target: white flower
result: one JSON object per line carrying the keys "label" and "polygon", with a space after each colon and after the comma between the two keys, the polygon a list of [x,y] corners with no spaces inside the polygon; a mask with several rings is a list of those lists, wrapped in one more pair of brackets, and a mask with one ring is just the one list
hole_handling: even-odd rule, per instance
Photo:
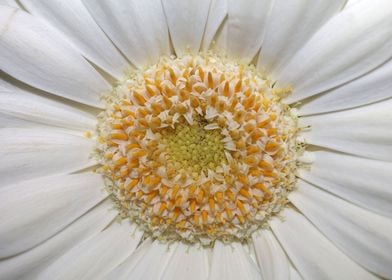
{"label": "white flower", "polygon": [[[1,0],[0,11],[0,219],[0,279],[363,279],[392,278],[392,103],[392,2],[388,0],[364,0],[346,5],[346,0],[147,0],[66,0]],[[288,120],[295,112],[299,117],[300,134],[295,140],[307,143],[306,152],[291,162],[300,162],[296,187],[288,196],[288,204],[284,204],[286,188],[272,194],[260,184],[259,194],[281,199],[275,204],[285,208],[270,218],[243,243],[218,239],[212,247],[205,248],[199,244],[186,245],[179,241],[164,242],[165,232],[155,231],[152,239],[139,225],[124,220],[120,223],[110,195],[118,186],[94,172],[98,161],[90,156],[99,140],[109,141],[96,136],[97,116],[104,108],[110,116],[115,97],[105,105],[101,97],[121,81],[114,91],[126,95],[141,83],[143,75],[148,76],[160,59],[174,54],[184,58],[189,52],[195,56],[210,49],[226,53],[231,60],[254,65],[284,92],[293,91],[282,101],[293,108],[290,113],[277,115]],[[181,165],[175,171],[186,166],[194,171],[187,184],[202,184],[215,177],[222,181],[230,172],[229,164],[235,161],[240,162],[238,169],[247,175],[254,160],[263,161],[263,168],[276,160],[272,155],[243,159],[231,155],[239,149],[228,130],[237,130],[243,124],[236,121],[235,111],[245,112],[246,105],[240,105],[223,114],[225,151],[218,143],[220,123],[211,121],[220,116],[215,107],[208,108],[207,147],[220,153],[217,157],[203,158],[203,162],[212,166],[205,174],[199,171],[205,167]],[[198,122],[198,115],[203,116],[203,109],[190,111],[192,97],[181,103],[178,95],[169,100],[177,105],[171,125],[181,122],[181,113],[189,123]],[[189,143],[173,134],[168,139],[169,153],[177,153],[177,147],[186,150]],[[212,100],[214,93],[207,90],[201,78],[195,88],[203,100]],[[158,126],[170,117],[169,110],[147,120]],[[127,159],[118,157],[128,148],[120,142],[114,158],[121,166]],[[140,143],[147,145],[161,136],[148,129],[148,134]],[[249,130],[270,116],[263,114],[249,120]],[[100,114],[100,136],[104,136],[106,125],[113,125]],[[173,190],[167,171],[162,165],[158,173]],[[131,93],[132,104],[145,103],[145,96]],[[236,204],[241,213],[256,211],[249,205]],[[253,84],[267,86],[268,82],[255,74]],[[267,137],[251,149],[267,149]],[[206,224],[210,213],[215,204],[204,207]],[[211,186],[211,192],[219,192],[224,184]],[[264,219],[267,212],[255,212],[256,219]],[[99,159],[101,167],[110,167],[105,160],[102,155]],[[143,152],[139,156],[144,165],[148,160]],[[129,173],[140,171],[123,169],[125,179]],[[280,112],[281,108],[275,104],[271,113]],[[118,134],[119,140],[127,140],[129,135]],[[258,184],[257,175],[251,177],[252,184]],[[229,63],[225,66],[233,72],[235,67]],[[233,236],[239,236],[236,231],[226,230]],[[290,121],[280,121],[276,126],[285,125]],[[159,92],[174,89],[153,89]],[[102,153],[110,152],[105,145]],[[142,212],[132,212],[132,218]],[[156,212],[161,205],[154,203]],[[198,128],[191,131],[197,136]],[[243,196],[250,195],[241,189]],[[285,148],[290,150],[291,141]]]}

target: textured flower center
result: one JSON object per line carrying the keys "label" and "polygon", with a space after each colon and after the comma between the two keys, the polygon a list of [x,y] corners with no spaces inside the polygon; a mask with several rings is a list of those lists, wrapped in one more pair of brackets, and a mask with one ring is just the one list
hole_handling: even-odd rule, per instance
{"label": "textured flower center", "polygon": [[166,146],[163,150],[166,154],[167,168],[179,174],[184,172],[191,174],[192,178],[196,180],[200,176],[201,172],[207,173],[209,169],[214,170],[221,165],[227,163],[224,151],[224,145],[222,141],[223,138],[220,129],[211,130],[207,130],[204,128],[207,124],[203,125],[197,124],[192,125],[184,124],[175,126],[175,129],[162,130],[162,143]]}
{"label": "textured flower center", "polygon": [[155,65],[133,74],[114,89],[107,98],[108,108],[100,117],[98,132],[98,154],[101,165],[99,170],[106,177],[107,187],[123,217],[128,218],[142,227],[144,231],[161,240],[181,240],[209,245],[216,239],[227,241],[247,239],[253,231],[263,226],[270,216],[285,206],[287,193],[293,188],[295,182],[296,154],[295,135],[297,131],[296,119],[288,106],[280,102],[280,94],[287,93],[287,89],[273,89],[268,80],[264,79],[254,68],[229,61],[212,54],[196,56],[185,56],[181,58],[163,58]]}

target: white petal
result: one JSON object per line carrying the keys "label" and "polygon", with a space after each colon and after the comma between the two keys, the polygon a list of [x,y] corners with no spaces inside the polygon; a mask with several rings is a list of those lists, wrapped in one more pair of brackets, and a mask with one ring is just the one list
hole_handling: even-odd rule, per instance
{"label": "white petal", "polygon": [[246,251],[243,245],[237,242],[226,245],[218,241],[214,245],[210,269],[209,280],[221,280],[219,279],[232,280],[245,279],[249,280],[256,279],[260,279],[261,275],[257,268],[257,266]]}
{"label": "white petal", "polygon": [[117,214],[117,212],[109,209],[113,207],[113,203],[109,200],[97,206],[71,224],[56,235],[34,248],[24,253],[8,259],[2,260],[0,263],[0,275],[6,279],[34,279],[40,271],[54,261],[60,256],[72,248],[76,246],[99,233],[102,230],[112,221]]}
{"label": "white petal", "polygon": [[392,161],[392,128],[392,99],[351,110],[301,118],[303,122],[311,125],[311,129],[303,133],[303,137],[312,144],[362,156],[376,159]]}
{"label": "white petal", "polygon": [[227,16],[228,8],[227,0],[211,0],[211,2],[207,21],[204,33],[204,35],[202,43],[202,50],[207,51],[213,41],[215,35],[222,23],[226,16]]}
{"label": "white petal", "polygon": [[314,151],[315,159],[309,171],[305,170],[300,170],[300,177],[320,187],[364,208],[366,208],[378,213],[392,218],[392,190],[391,185],[392,163],[390,163],[362,158],[326,151]]}
{"label": "white petal", "polygon": [[35,128],[40,127],[44,127],[46,126],[37,123],[33,123],[23,119],[15,118],[12,116],[6,114],[0,113],[0,128],[10,128],[8,127],[17,128],[21,128],[33,127]]}
{"label": "white petal", "polygon": [[273,231],[282,245],[288,256],[304,279],[340,279],[344,280],[351,279],[377,279],[344,254],[333,244],[325,237],[307,220],[303,216],[291,209],[285,209],[282,213],[283,221],[276,218],[271,220],[270,224]]}
{"label": "white petal", "polygon": [[0,177],[2,181],[0,188],[8,184],[28,179],[44,176],[73,172],[93,165],[93,161],[89,159],[91,152],[93,148],[94,142],[67,132],[53,129],[4,128],[0,130]]}
{"label": "white petal", "polygon": [[[24,116],[24,112],[17,112],[19,109],[19,103],[23,103],[19,98],[17,103],[13,105],[8,104],[4,107],[0,106],[0,128],[39,128],[48,129],[48,125],[44,124],[43,122],[39,122],[40,120],[44,121],[50,119],[46,119],[42,114],[42,119],[33,113],[30,120],[30,116]],[[4,97],[3,93],[6,93],[5,97],[14,93],[7,89],[2,89],[2,84],[3,80],[0,78],[0,104],[4,103],[2,99]],[[28,114],[29,109],[26,109]],[[11,114],[15,112],[15,115]],[[8,98],[5,99],[8,100]],[[29,105],[30,104],[24,104]]]}
{"label": "white petal", "polygon": [[289,261],[278,242],[270,230],[262,230],[257,232],[252,235],[252,239],[256,254],[258,263],[261,271],[262,279],[287,280],[289,279]]}
{"label": "white petal", "polygon": [[[67,128],[73,130],[94,130],[96,121],[93,116],[73,107],[50,99],[45,97],[19,90],[15,90],[11,92],[0,90],[0,112],[2,115],[6,115],[10,118],[20,119],[30,123],[36,123],[53,126]],[[12,126],[7,124],[8,127]]]}
{"label": "white petal", "polygon": [[99,98],[101,93],[110,89],[108,85],[100,75],[84,59],[76,50],[73,46],[68,43],[63,35],[43,21],[32,16],[23,11],[4,6],[0,6],[0,27],[1,31],[0,50],[0,63],[4,71],[16,78],[35,87],[63,97],[89,105],[98,107],[102,107]]}
{"label": "white petal", "polygon": [[[22,83],[16,80],[16,81],[9,77],[6,77],[2,75],[0,78],[0,90],[3,91],[9,91],[22,90],[19,86],[20,86],[22,87],[26,85]],[[24,90],[23,88],[24,91],[28,91],[29,90]],[[36,90],[35,88],[34,90]]]}
{"label": "white petal", "polygon": [[189,246],[179,243],[177,247],[175,248],[173,253],[169,262],[166,266],[164,273],[160,279],[173,280],[181,280],[185,279],[190,280],[206,280],[208,276],[208,260],[207,253],[206,249],[200,248],[195,247],[197,246]]}
{"label": "white petal", "polygon": [[332,88],[354,79],[377,67],[389,59],[392,55],[392,2],[388,0],[365,0],[341,12],[325,24],[292,59],[278,75],[278,85],[284,85],[291,84],[294,88],[294,94],[287,98],[287,102],[291,103]]}
{"label": "white petal", "polygon": [[160,0],[138,1],[140,0],[118,0],[114,1],[96,0],[83,0],[85,4],[93,16],[95,20],[110,38],[131,62],[141,68],[153,63],[156,63],[158,58],[162,55],[170,55],[168,31],[162,7]]}
{"label": "white petal", "polygon": [[299,114],[304,115],[314,114],[335,111],[365,105],[392,97],[392,59],[386,63],[373,71],[349,83],[316,96],[304,104],[300,109]]}
{"label": "white petal", "polygon": [[294,267],[290,266],[290,271],[289,269],[290,273],[289,278],[291,280],[301,280],[303,279],[300,275],[299,273]]}
{"label": "white petal", "polygon": [[221,50],[227,50],[228,46],[228,26],[227,22],[228,20],[228,16],[226,16],[219,29],[215,36],[215,45],[216,49]]}
{"label": "white petal", "polygon": [[259,56],[258,67],[266,70],[269,75],[276,78],[276,74],[291,58],[311,37],[328,19],[342,8],[346,0],[335,0],[331,1],[317,0],[293,0],[289,1],[281,0],[276,0],[273,5],[266,24],[266,29],[261,52]]}
{"label": "white petal", "polygon": [[347,7],[349,7],[356,4],[361,1],[363,0],[348,0],[346,6]]}
{"label": "white petal", "polygon": [[72,249],[58,259],[39,275],[39,279],[52,279],[50,280],[62,279],[66,280],[71,279],[102,279],[102,275],[106,274],[128,257],[135,249],[140,240],[142,232],[138,231],[133,235],[136,229],[126,221],[124,221],[120,224],[115,222],[102,232],[83,243]]}
{"label": "white petal", "polygon": [[289,195],[290,200],[314,225],[318,227],[323,234],[345,252],[351,258],[369,270],[386,278],[392,278],[392,269],[391,265],[392,257],[392,220],[363,209],[313,186],[303,181],[298,181],[298,189]]}
{"label": "white petal", "polygon": [[227,51],[229,55],[246,63],[250,62],[258,52],[261,46],[263,40],[265,28],[265,23],[271,8],[271,0],[248,0],[244,1],[232,0],[228,0],[228,18],[226,23],[227,25],[227,36],[226,41]]}
{"label": "white petal", "polygon": [[0,0],[0,5],[6,5],[11,7],[20,8],[16,1],[14,0]]}
{"label": "white petal", "polygon": [[200,49],[206,24],[210,6],[210,0],[189,0],[185,1],[169,0],[162,0],[171,38],[176,54],[180,56],[188,52],[194,53],[198,53]]}
{"label": "white petal", "polygon": [[83,55],[94,63],[118,79],[122,79],[123,71],[129,65],[101,30],[96,23],[80,0],[69,0],[65,1],[57,0],[53,1],[35,0],[21,0],[21,2],[26,9],[34,15],[40,16],[46,20],[52,25],[62,31]]}
{"label": "white petal", "polygon": [[170,246],[167,244],[162,244],[157,241],[151,244],[147,239],[147,242],[139,247],[137,251],[129,257],[118,267],[105,277],[105,279],[152,279],[161,279],[164,270],[178,244],[176,243]]}
{"label": "white petal", "polygon": [[91,208],[104,199],[107,195],[102,189],[103,182],[101,176],[91,173],[85,173],[74,175],[62,175],[31,180],[0,188],[0,212],[5,213],[0,216],[1,225],[0,232],[0,258],[14,255],[29,249],[50,237],[60,231]]}
{"label": "white petal", "polygon": [[142,260],[145,255],[149,252],[151,247],[152,247],[152,243],[151,239],[147,239],[142,242],[132,254],[119,265],[116,267],[114,269],[104,276],[104,279],[111,280],[111,279],[122,280],[126,280],[130,279],[128,276],[134,268],[138,263],[138,262]]}

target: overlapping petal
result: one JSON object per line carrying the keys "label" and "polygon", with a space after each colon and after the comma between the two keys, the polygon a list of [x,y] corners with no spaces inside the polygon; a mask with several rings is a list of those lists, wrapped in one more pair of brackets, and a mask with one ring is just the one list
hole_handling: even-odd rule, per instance
{"label": "overlapping petal", "polygon": [[209,0],[190,0],[186,1],[166,0],[162,0],[173,46],[177,55],[182,55],[187,52],[196,53],[200,50],[209,12],[211,1]]}
{"label": "overlapping petal", "polygon": [[162,7],[160,0],[141,1],[135,0],[128,1],[128,0],[109,1],[101,0],[82,0],[98,24],[126,57],[136,66],[142,68],[150,64],[155,63],[160,56],[170,54],[169,38],[168,31]]}
{"label": "overlapping petal", "polygon": [[62,31],[77,49],[87,58],[113,76],[118,79],[122,79],[123,71],[130,66],[105,35],[96,23],[80,0],[55,1],[33,0],[23,0],[21,2],[26,9],[34,15],[40,16],[46,20],[52,25]]}
{"label": "overlapping petal", "polygon": [[107,193],[103,191],[101,179],[99,175],[88,173],[90,174],[63,175],[48,177],[26,181],[0,188],[0,211],[5,214],[0,216],[0,221],[1,225],[0,232],[0,258],[9,257],[27,250],[56,234],[96,205],[106,197]]}
{"label": "overlapping petal", "polygon": [[4,128],[0,130],[0,175],[2,179],[2,184],[0,188],[9,184],[29,179],[45,176],[60,174],[65,174],[89,167],[96,163],[89,156],[95,143],[70,131],[44,128],[39,129],[19,128]]}
{"label": "overlapping petal", "polygon": [[367,74],[353,81],[339,87],[330,90],[322,94],[318,95],[304,103],[300,108],[300,114],[303,115],[317,114],[351,108],[369,104],[390,98],[392,97],[392,60],[389,61]]}
{"label": "overlapping petal", "polygon": [[362,1],[341,12],[326,23],[292,58],[277,76],[279,86],[292,85],[296,91],[285,100],[292,103],[341,85],[367,73],[390,59],[392,55],[392,2],[385,0],[375,0],[373,1]]}
{"label": "overlapping petal", "polygon": [[[68,251],[39,274],[38,278],[43,279],[96,279],[100,278],[122,262],[128,256],[133,252],[140,240],[141,232],[137,230],[134,236],[130,234],[135,231],[135,225],[130,225],[126,220],[120,224],[115,222],[103,231]],[[136,278],[128,278],[131,279],[138,279]]]}
{"label": "overlapping petal", "polygon": [[306,279],[378,279],[356,263],[343,253],[305,218],[297,212],[291,209],[286,209],[282,211],[283,219],[275,218],[270,223],[272,229],[301,276]]}
{"label": "overlapping petal", "polygon": [[226,280],[245,279],[253,280],[260,279],[260,273],[255,262],[251,259],[248,252],[246,252],[245,248],[242,244],[238,243],[234,243],[227,245],[220,242],[216,242],[213,249],[212,257],[210,267],[210,273],[208,279],[211,280],[228,279]]}
{"label": "overlapping petal", "polygon": [[11,84],[4,81],[5,80],[0,80],[0,114],[8,118],[7,122],[1,122],[7,127],[13,127],[12,120],[15,122],[25,122],[27,128],[37,124],[41,124],[58,127],[66,128],[72,130],[91,130],[95,128],[96,120],[92,115],[74,107],[51,99],[47,97],[29,92],[16,87]]}
{"label": "overlapping petal", "polygon": [[24,82],[40,89],[78,102],[97,107],[102,107],[100,100],[100,94],[111,89],[105,81],[94,69],[67,40],[65,36],[50,26],[44,21],[30,15],[23,11],[6,6],[0,6],[0,62],[2,69],[10,75]]}
{"label": "overlapping petal", "polygon": [[211,0],[211,2],[208,16],[202,42],[202,50],[205,51],[209,49],[214,40],[214,37],[221,26],[223,22],[227,15],[228,9],[228,7],[227,0]]}
{"label": "overlapping petal", "polygon": [[271,231],[267,230],[263,230],[252,235],[252,240],[255,251],[257,258],[258,263],[261,271],[262,279],[268,279],[285,280],[289,279],[290,271],[289,260],[276,239],[273,235]]}
{"label": "overlapping petal", "polygon": [[154,242],[150,240],[145,240],[142,245],[119,266],[111,271],[104,279],[144,279],[160,279],[171,257],[179,244],[174,244],[170,249],[166,244],[162,244],[158,241]]}
{"label": "overlapping petal", "polygon": [[392,219],[392,190],[391,185],[392,163],[358,157],[330,151],[313,151],[314,159],[309,170],[305,169],[300,170],[299,176],[305,180],[323,189],[357,205],[388,217]]}
{"label": "overlapping petal", "polygon": [[248,0],[244,1],[228,0],[228,17],[225,23],[227,29],[225,37],[221,42],[220,46],[224,48],[227,53],[231,56],[246,63],[248,63],[255,57],[261,46],[263,41],[266,23],[271,8],[272,0]]}
{"label": "overlapping petal", "polygon": [[276,78],[279,72],[298,50],[300,50],[318,29],[335,14],[341,10],[346,0],[340,0],[327,1],[319,0],[293,0],[289,1],[281,0],[274,0],[272,8],[267,21],[265,35],[258,61],[258,68],[265,70],[272,79]]}
{"label": "overlapping petal", "polygon": [[365,157],[381,160],[392,161],[392,130],[388,128],[392,127],[392,99],[359,108],[338,112],[311,116],[302,118],[303,125],[310,125],[310,128],[302,133],[302,135],[307,143],[332,149],[343,152]]}
{"label": "overlapping petal", "polygon": [[174,250],[169,261],[166,266],[163,274],[161,278],[163,280],[180,280],[184,279],[193,280],[207,279],[209,271],[209,266],[208,259],[207,250],[198,248],[194,246],[193,247],[180,243],[174,248],[169,247],[169,250]]}
{"label": "overlapping petal", "polygon": [[31,279],[38,276],[39,273],[65,253],[74,247],[93,237],[103,230],[115,217],[118,213],[112,209],[112,203],[109,199],[93,208],[87,213],[65,228],[56,235],[28,251],[13,257],[0,261],[0,275],[5,279]]}
{"label": "overlapping petal", "polygon": [[302,213],[312,221],[327,238],[335,243],[337,247],[342,249],[348,256],[369,270],[386,278],[392,278],[392,270],[390,263],[392,256],[392,251],[388,249],[392,247],[392,221],[388,218],[384,217],[363,209],[313,186],[301,180],[297,191],[290,194],[289,198]]}

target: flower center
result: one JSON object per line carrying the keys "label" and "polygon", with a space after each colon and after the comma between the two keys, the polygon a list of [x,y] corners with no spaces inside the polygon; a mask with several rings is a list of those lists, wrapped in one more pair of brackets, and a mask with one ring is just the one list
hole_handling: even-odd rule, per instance
{"label": "flower center", "polygon": [[193,125],[185,124],[176,125],[174,130],[170,128],[162,131],[162,142],[166,147],[162,150],[166,155],[166,167],[169,172],[185,175],[190,174],[194,180],[198,179],[202,171],[205,173],[209,170],[214,170],[219,166],[227,163],[224,152],[224,145],[222,141],[223,137],[219,130],[206,130],[203,125],[198,123]]}
{"label": "flower center", "polygon": [[287,193],[294,187],[297,154],[295,138],[298,122],[288,106],[280,102],[280,95],[289,89],[273,89],[268,80],[262,77],[253,67],[241,65],[213,54],[196,56],[187,55],[181,58],[163,58],[156,64],[140,72],[133,73],[128,79],[119,84],[107,98],[107,110],[99,116],[97,155],[101,164],[99,171],[105,176],[108,190],[111,194],[122,216],[135,222],[147,233],[162,240],[181,240],[193,243],[200,242],[205,245],[210,245],[217,239],[226,241],[247,239],[253,231],[265,225],[269,217],[285,206]]}

